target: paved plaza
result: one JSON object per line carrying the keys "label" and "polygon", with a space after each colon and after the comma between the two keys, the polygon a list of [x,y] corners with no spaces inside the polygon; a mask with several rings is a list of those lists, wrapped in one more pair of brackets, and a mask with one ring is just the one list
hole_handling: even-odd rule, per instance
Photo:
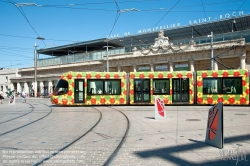
{"label": "paved plaza", "polygon": [[[112,106],[108,107],[100,106],[96,107],[102,114],[102,118],[95,128],[89,133],[70,146],[55,158],[48,160],[40,165],[102,165],[106,159],[118,144],[122,137],[126,129],[127,122],[125,117],[120,113],[110,108],[114,108],[125,113],[129,120],[129,130],[126,138],[120,149],[110,164],[111,165],[195,165],[250,165],[250,107],[242,106],[224,106],[224,148],[221,149],[205,144],[208,110],[212,106],[166,106],[167,114],[167,120],[156,120],[154,116],[154,106]],[[50,104],[49,98],[34,99],[30,98],[24,104],[19,97],[14,105],[8,105],[6,98],[3,104],[0,105],[0,165],[32,165],[40,160],[50,152],[58,150],[87,131],[98,121],[100,114],[96,110],[91,107],[61,107]]]}

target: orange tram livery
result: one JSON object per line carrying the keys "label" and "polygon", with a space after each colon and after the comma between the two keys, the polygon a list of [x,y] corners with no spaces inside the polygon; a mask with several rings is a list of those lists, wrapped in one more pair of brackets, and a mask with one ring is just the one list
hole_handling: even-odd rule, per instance
{"label": "orange tram livery", "polygon": [[62,75],[51,97],[52,104],[63,105],[143,105],[154,105],[154,95],[164,100],[165,105],[170,105],[174,104],[179,105],[183,104],[190,105],[196,104],[201,105],[213,105],[221,101],[225,105],[249,105],[249,71],[240,69],[238,70],[209,70],[193,72],[189,71],[180,71],[142,72],[131,72],[129,73],[121,72],[67,72]]}

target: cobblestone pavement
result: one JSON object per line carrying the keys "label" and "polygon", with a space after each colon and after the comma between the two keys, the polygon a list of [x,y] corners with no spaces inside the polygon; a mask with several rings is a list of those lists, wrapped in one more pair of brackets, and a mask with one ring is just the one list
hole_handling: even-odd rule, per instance
{"label": "cobblestone pavement", "polygon": [[[112,161],[110,165],[194,165],[250,165],[250,107],[224,106],[224,148],[220,149],[210,146],[204,143],[206,132],[208,109],[212,106],[166,106],[167,112],[167,120],[154,120],[154,106],[111,106],[127,114],[130,121],[130,128],[125,141],[118,153]],[[8,105],[6,100],[0,106],[0,134],[44,116],[51,111],[49,115],[42,119],[29,125],[4,135],[0,136],[0,165],[32,165],[32,164],[64,146],[84,133],[99,120],[99,113],[91,107],[60,107],[51,105],[48,98],[43,99],[27,99],[27,103],[23,103],[18,98],[15,105]],[[123,115],[111,109],[103,107],[94,107],[101,111],[103,116],[99,124],[91,132],[74,144],[43,164],[41,165],[101,165],[119,143],[125,131],[127,123]],[[5,121],[15,119],[8,122]],[[20,116],[20,118],[13,119]]]}

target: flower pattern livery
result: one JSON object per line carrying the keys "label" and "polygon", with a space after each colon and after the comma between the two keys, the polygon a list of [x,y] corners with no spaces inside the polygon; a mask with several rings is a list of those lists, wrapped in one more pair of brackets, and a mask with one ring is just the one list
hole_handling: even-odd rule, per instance
{"label": "flower pattern livery", "polygon": [[[126,94],[126,73],[122,72],[68,72],[63,74],[60,78],[68,82],[68,92],[67,94],[56,96],[58,95],[52,95],[50,99],[52,104],[65,105],[115,105],[113,104],[121,105],[126,104],[126,99],[127,101]],[[117,95],[88,95],[87,92],[87,79],[120,79],[121,81],[121,94]],[[83,79],[84,81],[84,95],[83,103],[75,103],[75,98],[74,100],[75,92],[75,79]]]}
{"label": "flower pattern livery", "polygon": [[171,72],[134,72],[130,73],[130,83],[129,81],[130,89],[130,104],[135,104],[134,100],[135,96],[134,91],[134,79],[150,79],[150,101],[147,103],[144,104],[154,104],[153,86],[153,79],[170,79],[170,94],[168,95],[158,95],[159,98],[163,99],[164,103],[167,104],[172,104],[172,97],[173,99],[172,90],[172,79],[175,78],[189,78],[189,93],[190,91],[189,98],[189,104],[193,104],[194,102],[194,96],[193,73],[190,71],[175,71]]}
{"label": "flower pattern livery", "polygon": [[[198,71],[197,74],[197,94],[198,92],[197,104],[211,104],[213,105],[219,103],[217,102],[221,102],[225,105],[248,105],[249,103],[249,84],[248,71],[246,70],[241,69],[239,70],[225,70],[209,71],[211,70],[203,71]],[[243,88],[242,94],[207,94],[203,94],[203,82],[202,78],[206,78],[204,77],[208,78],[219,77],[217,78],[224,77],[242,77],[242,90]]]}
{"label": "flower pattern livery", "polygon": [[[52,104],[65,105],[122,105],[127,103],[127,91],[130,96],[129,104],[135,104],[134,99],[134,79],[150,79],[150,100],[147,104],[154,104],[153,85],[153,79],[170,79],[170,94],[166,95],[157,95],[162,98],[165,104],[172,104],[172,79],[177,78],[189,78],[189,104],[194,104],[194,97],[197,93],[197,104],[210,104],[214,105],[221,101],[224,105],[249,105],[249,81],[248,70],[239,70],[224,70],[212,71],[208,70],[204,71],[197,71],[197,76],[196,85],[194,84],[193,73],[190,71],[184,71],[162,72],[131,72],[129,80],[128,85],[130,89],[127,90],[126,76],[126,72],[68,72],[63,74],[60,78],[68,82],[68,93],[58,96],[52,95],[50,99]],[[242,77],[242,94],[203,94],[203,78],[212,78],[214,77],[219,78],[224,77],[228,78],[233,77]],[[87,94],[87,79],[121,79],[121,93],[118,95],[91,95]],[[80,79],[84,80],[84,88],[83,103],[76,103],[74,98],[75,94],[75,79]],[[194,91],[194,85],[197,86],[197,92]]]}

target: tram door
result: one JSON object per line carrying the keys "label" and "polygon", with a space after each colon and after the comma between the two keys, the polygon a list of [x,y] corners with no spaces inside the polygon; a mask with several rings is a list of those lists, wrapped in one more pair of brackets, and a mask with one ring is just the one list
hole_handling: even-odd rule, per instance
{"label": "tram door", "polygon": [[134,82],[134,102],[137,103],[149,103],[150,101],[150,79],[135,79]]}
{"label": "tram door", "polygon": [[172,101],[175,102],[189,102],[189,78],[180,78],[176,79],[172,79],[172,96],[173,94]]}
{"label": "tram door", "polygon": [[84,80],[82,79],[75,79],[75,83],[74,92],[75,103],[84,103]]}

